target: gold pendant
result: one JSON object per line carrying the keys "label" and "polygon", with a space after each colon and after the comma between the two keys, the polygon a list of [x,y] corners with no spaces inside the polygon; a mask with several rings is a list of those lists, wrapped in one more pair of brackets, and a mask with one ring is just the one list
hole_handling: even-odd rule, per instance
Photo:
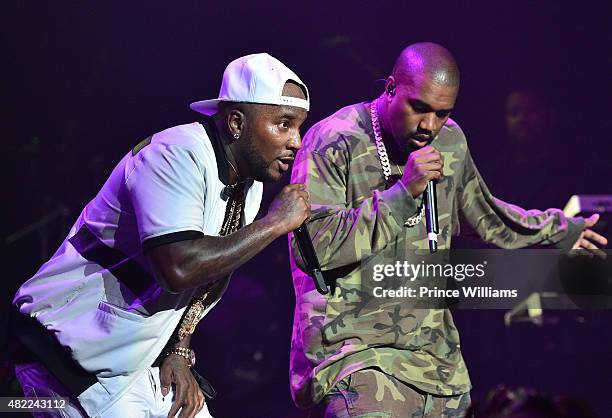
{"label": "gold pendant", "polygon": [[189,306],[188,310],[181,323],[178,333],[178,337],[179,341],[183,340],[187,335],[193,334],[197,325],[204,315],[205,307],[203,302],[206,297],[208,293],[206,293],[201,297],[195,298],[194,302]]}

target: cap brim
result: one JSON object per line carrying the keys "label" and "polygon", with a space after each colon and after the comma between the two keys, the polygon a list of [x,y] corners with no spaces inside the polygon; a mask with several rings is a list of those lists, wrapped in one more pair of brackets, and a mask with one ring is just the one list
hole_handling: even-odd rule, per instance
{"label": "cap brim", "polygon": [[195,102],[190,104],[191,109],[198,112],[209,116],[215,114],[218,110],[218,106],[221,101],[220,99],[209,99],[211,100],[206,100]]}

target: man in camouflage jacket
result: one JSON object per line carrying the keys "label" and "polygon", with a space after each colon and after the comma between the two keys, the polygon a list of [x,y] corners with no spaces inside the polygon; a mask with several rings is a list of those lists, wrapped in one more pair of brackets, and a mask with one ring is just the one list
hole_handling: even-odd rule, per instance
{"label": "man in camouflage jacket", "polygon": [[[308,228],[326,280],[334,282],[328,295],[320,295],[306,272],[294,239],[289,243],[296,298],[290,369],[290,385],[295,402],[304,408],[320,403],[325,417],[462,416],[469,403],[470,380],[460,349],[459,336],[449,309],[418,309],[401,302],[375,298],[369,290],[363,261],[373,255],[391,255],[409,260],[414,251],[428,248],[425,219],[418,219],[422,204],[422,194],[429,180],[436,180],[439,224],[439,249],[450,249],[451,236],[459,233],[460,220],[487,242],[508,249],[540,244],[555,244],[568,249],[572,247],[594,248],[590,240],[606,245],[606,239],[585,228],[593,225],[598,218],[566,218],[560,210],[528,211],[493,198],[473,163],[463,131],[449,116],[455,102],[459,85],[459,71],[450,53],[438,45],[423,43],[409,46],[400,55],[380,97],[373,102],[347,106],[313,126],[306,135],[293,167],[292,182],[306,184],[312,206]],[[390,174],[386,180],[376,142],[377,132],[388,154]],[[411,217],[420,221],[410,228],[405,223]]]}

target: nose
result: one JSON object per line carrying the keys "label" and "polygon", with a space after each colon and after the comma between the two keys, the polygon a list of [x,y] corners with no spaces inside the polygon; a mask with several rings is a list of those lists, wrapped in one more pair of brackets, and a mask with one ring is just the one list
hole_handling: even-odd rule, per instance
{"label": "nose", "polygon": [[288,143],[288,148],[294,150],[292,151],[296,152],[301,148],[302,144],[302,139],[299,130],[292,135],[290,140]]}
{"label": "nose", "polygon": [[425,114],[424,115],[420,122],[419,126],[422,130],[426,130],[432,132],[436,131],[437,129],[437,123],[436,125],[437,120],[436,116],[434,112],[430,112]]}

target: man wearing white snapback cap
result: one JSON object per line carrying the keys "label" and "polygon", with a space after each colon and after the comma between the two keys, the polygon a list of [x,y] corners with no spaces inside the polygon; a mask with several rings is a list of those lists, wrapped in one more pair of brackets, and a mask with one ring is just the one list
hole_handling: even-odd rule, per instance
{"label": "man wearing white snapback cap", "polygon": [[287,185],[272,203],[266,216],[254,222],[262,197],[262,181],[279,180],[302,145],[299,129],[309,110],[308,88],[290,69],[268,54],[253,54],[232,61],[225,70],[219,98],[192,103],[191,108],[208,116],[201,122],[177,126],[145,138],[120,161],[98,194],[84,209],[56,254],[20,287],[14,299],[12,330],[23,354],[16,362],[16,373],[26,396],[49,396],[70,398],[64,411],[50,410],[39,416],[152,417],[209,417],[203,394],[214,396],[214,390],[194,371],[195,354],[189,347],[190,337],[200,319],[217,303],[227,286],[231,273],[274,240],[300,226],[310,214],[309,197],[302,184]]}

